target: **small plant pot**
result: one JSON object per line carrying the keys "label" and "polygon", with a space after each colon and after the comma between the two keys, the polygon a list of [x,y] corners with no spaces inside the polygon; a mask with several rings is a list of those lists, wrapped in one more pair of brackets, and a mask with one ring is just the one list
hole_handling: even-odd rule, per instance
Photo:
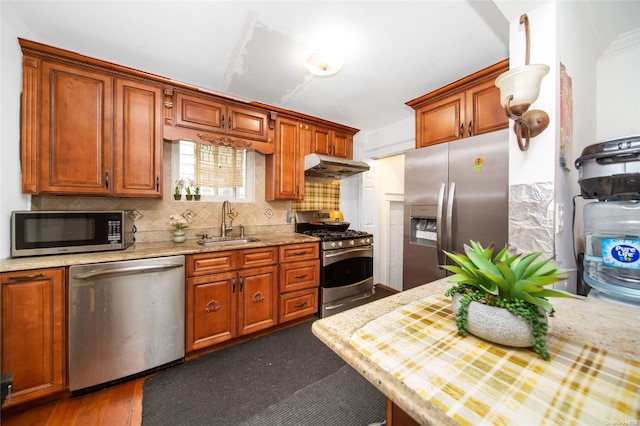
{"label": "small plant pot", "polygon": [[193,199],[193,195],[186,195],[185,198],[186,196],[186,200],[191,200]]}
{"label": "small plant pot", "polygon": [[181,243],[185,242],[186,238],[186,235],[184,230],[175,230],[173,234],[173,241],[176,243]]}
{"label": "small plant pot", "polygon": [[[487,305],[476,302],[471,302],[468,309],[467,322],[466,328],[467,332],[490,342],[512,347],[532,347],[534,339],[532,326],[527,323],[523,318],[513,314],[506,309]],[[453,311],[456,316],[460,307],[461,294],[455,294],[452,299],[452,307]],[[540,321],[547,322],[546,314]]]}
{"label": "small plant pot", "polygon": [[201,197],[201,195],[194,195],[194,200],[196,201],[200,201]]}
{"label": "small plant pot", "polygon": [[183,195],[179,194],[175,194],[173,196],[175,201],[176,200],[181,200],[181,196]]}

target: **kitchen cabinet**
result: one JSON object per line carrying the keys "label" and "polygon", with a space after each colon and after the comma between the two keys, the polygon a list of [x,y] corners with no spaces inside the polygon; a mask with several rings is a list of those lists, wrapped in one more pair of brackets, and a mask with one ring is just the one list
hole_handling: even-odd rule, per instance
{"label": "kitchen cabinet", "polygon": [[277,325],[278,257],[277,247],[266,247],[262,248],[216,252],[186,256],[186,307],[187,311],[186,352],[192,351],[208,347],[231,339],[235,337],[245,335]]}
{"label": "kitchen cabinet", "polygon": [[65,268],[44,269],[2,273],[0,279],[2,290],[2,372],[10,372],[13,377],[12,398],[6,400],[2,407],[8,407],[64,391],[66,386],[66,368],[65,315],[66,309],[65,286]]}
{"label": "kitchen cabinet", "polygon": [[280,297],[279,321],[281,323],[314,314],[318,311],[318,296],[320,277],[319,243],[305,243],[280,246],[280,281],[279,285]]}
{"label": "kitchen cabinet", "polygon": [[64,56],[64,52],[53,49],[38,53],[35,43],[20,40],[23,51],[23,80],[21,137],[22,193],[34,194],[145,197],[161,198],[162,136],[162,85],[150,81],[128,79],[97,66],[86,66]]}
{"label": "kitchen cabinet", "polygon": [[510,67],[507,59],[442,88],[406,103],[415,109],[416,131],[416,148],[428,146],[503,129],[508,127],[508,119],[500,102],[500,93],[493,81]]}
{"label": "kitchen cabinet", "polygon": [[349,159],[353,159],[353,135],[343,131],[320,126],[315,126],[313,133],[312,146],[310,152],[318,154]]}
{"label": "kitchen cabinet", "polygon": [[268,140],[269,136],[268,116],[265,110],[240,106],[224,100],[175,90],[174,92],[175,116],[174,126],[192,129],[260,141],[264,142]]}
{"label": "kitchen cabinet", "polygon": [[114,160],[115,180],[114,195],[125,197],[129,196],[136,197],[146,196],[161,199],[163,156],[162,121],[162,88],[126,79],[117,79],[115,94],[115,151]]}
{"label": "kitchen cabinet", "polygon": [[265,197],[267,201],[282,200],[302,200],[304,196],[304,147],[300,138],[300,125],[297,120],[284,116],[277,116],[275,130],[274,153],[265,157]]}

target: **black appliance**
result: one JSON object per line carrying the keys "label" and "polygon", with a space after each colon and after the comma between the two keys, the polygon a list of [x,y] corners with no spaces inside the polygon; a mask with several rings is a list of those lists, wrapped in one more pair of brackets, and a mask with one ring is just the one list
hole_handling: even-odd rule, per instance
{"label": "black appliance", "polygon": [[374,293],[373,272],[373,235],[369,233],[348,229],[350,223],[344,222],[342,213],[338,211],[317,210],[296,212],[296,232],[320,238],[320,260],[321,264],[320,277],[320,296],[318,313],[321,318],[370,302]]}
{"label": "black appliance", "polygon": [[13,211],[11,217],[11,253],[12,257],[78,253],[113,250],[123,250],[130,246],[134,241],[135,226],[133,222],[131,211]]}

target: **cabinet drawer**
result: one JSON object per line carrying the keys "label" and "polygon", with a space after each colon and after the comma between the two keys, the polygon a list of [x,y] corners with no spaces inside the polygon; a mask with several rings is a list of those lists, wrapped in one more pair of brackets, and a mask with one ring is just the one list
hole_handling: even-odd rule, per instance
{"label": "cabinet drawer", "polygon": [[197,276],[215,273],[228,272],[236,270],[237,268],[236,251],[225,251],[223,252],[219,252],[193,255],[187,256],[186,267],[186,276]]}
{"label": "cabinet drawer", "polygon": [[244,269],[254,267],[267,266],[277,264],[278,260],[278,252],[277,247],[270,247],[266,248],[261,248],[241,250],[240,249],[238,259],[239,265],[239,269]]}
{"label": "cabinet drawer", "polygon": [[282,294],[280,297],[280,323],[281,323],[309,315],[315,314],[318,310],[318,287],[310,289]]}
{"label": "cabinet drawer", "polygon": [[294,262],[296,261],[318,259],[319,257],[319,243],[305,243],[303,244],[296,244],[280,246],[280,263]]}
{"label": "cabinet drawer", "polygon": [[280,266],[280,292],[286,292],[300,290],[308,288],[317,287],[319,284],[320,260],[313,260],[311,261],[307,261],[284,264]]}

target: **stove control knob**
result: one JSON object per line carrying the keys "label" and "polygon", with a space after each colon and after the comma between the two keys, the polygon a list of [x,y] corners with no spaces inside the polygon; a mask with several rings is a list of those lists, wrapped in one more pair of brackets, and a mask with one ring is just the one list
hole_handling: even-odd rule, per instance
{"label": "stove control knob", "polygon": [[368,245],[371,244],[370,238],[367,238],[363,240],[364,244]]}
{"label": "stove control knob", "polygon": [[336,242],[331,242],[330,245],[331,248],[336,248]]}
{"label": "stove control knob", "polygon": [[336,244],[338,244],[338,247],[342,247],[343,246],[343,242],[341,241],[340,241]]}
{"label": "stove control knob", "polygon": [[353,246],[355,245],[355,241],[354,240],[350,240],[349,243],[352,247]]}

